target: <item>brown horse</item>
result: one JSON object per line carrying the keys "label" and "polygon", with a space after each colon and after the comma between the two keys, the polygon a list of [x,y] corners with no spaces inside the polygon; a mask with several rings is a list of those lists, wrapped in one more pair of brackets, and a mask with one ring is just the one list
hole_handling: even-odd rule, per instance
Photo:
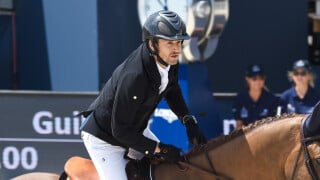
{"label": "brown horse", "polygon": [[[185,155],[185,162],[180,163],[180,166],[173,164],[161,163],[155,167],[154,172],[155,179],[168,180],[184,179],[188,180],[199,179],[224,179],[251,180],[290,179],[299,180],[318,179],[320,172],[320,149],[319,136],[304,139],[302,135],[301,126],[303,119],[307,116],[291,114],[293,115],[284,115],[281,117],[267,118],[256,122],[240,130],[232,132],[230,135],[220,137],[211,141],[206,145],[196,148]],[[70,175],[81,179],[77,174],[77,166],[83,161],[87,164],[91,164],[91,170],[87,171],[86,176],[91,175],[97,177],[94,167],[88,160],[84,160],[78,157],[75,157],[66,164],[65,169]],[[307,154],[311,159],[311,165],[306,165]],[[312,172],[314,177],[312,178]]]}
{"label": "brown horse", "polygon": [[[240,130],[235,131],[226,136],[222,136],[211,141],[207,144],[196,148],[184,155],[185,161],[180,163],[180,165],[164,163],[157,164],[153,171],[154,179],[167,180],[174,180],[178,179],[193,180],[213,180],[217,179],[254,180],[268,180],[272,179],[279,180],[283,179],[294,180],[305,180],[318,179],[320,172],[320,138],[319,134],[312,137],[305,138],[301,127],[306,115],[300,115],[292,114],[279,117],[268,118],[255,122]],[[94,167],[91,161],[80,157],[73,157],[66,162],[65,171],[70,180],[75,179],[97,179],[98,177]]]}

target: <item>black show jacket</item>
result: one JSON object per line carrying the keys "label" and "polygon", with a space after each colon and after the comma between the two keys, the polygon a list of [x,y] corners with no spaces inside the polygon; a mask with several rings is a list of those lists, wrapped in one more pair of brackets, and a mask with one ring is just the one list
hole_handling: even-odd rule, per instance
{"label": "black show jacket", "polygon": [[121,146],[126,148],[130,147],[139,151],[147,155],[154,152],[156,146],[156,142],[144,136],[143,132],[146,127],[151,116],[161,99],[164,97],[172,111],[181,119],[184,116],[190,114],[183,97],[178,81],[178,64],[170,67],[168,78],[169,78],[168,87],[159,95],[159,87],[161,84],[161,78],[154,58],[151,56],[144,42],[136,50],[132,52],[126,60],[116,68],[111,77],[104,86],[99,95],[91,105],[88,110],[93,110],[93,116],[83,126],[82,130],[87,132],[111,144]]}

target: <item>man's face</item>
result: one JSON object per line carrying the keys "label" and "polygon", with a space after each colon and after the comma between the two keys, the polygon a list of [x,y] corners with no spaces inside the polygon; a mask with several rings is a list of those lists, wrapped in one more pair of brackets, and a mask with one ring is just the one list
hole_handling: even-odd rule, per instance
{"label": "man's face", "polygon": [[180,54],[182,49],[182,45],[181,40],[177,41],[172,41],[161,39],[159,39],[158,44],[158,49],[159,55],[164,61],[170,65],[174,65],[178,63],[179,57]]}

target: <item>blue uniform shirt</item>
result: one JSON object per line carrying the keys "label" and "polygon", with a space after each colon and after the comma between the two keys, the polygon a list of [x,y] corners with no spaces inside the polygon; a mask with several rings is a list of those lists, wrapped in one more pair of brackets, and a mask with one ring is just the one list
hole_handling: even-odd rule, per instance
{"label": "blue uniform shirt", "polygon": [[232,111],[235,119],[238,120],[242,120],[244,125],[247,125],[257,120],[270,116],[274,116],[276,115],[277,107],[279,104],[279,98],[278,98],[271,93],[267,91],[263,90],[263,91],[260,97],[257,102],[254,102],[249,95],[249,94],[248,90],[240,93],[235,97]]}
{"label": "blue uniform shirt", "polygon": [[320,96],[318,92],[313,88],[311,87],[309,87],[307,92],[304,98],[302,99],[300,99],[296,92],[294,87],[291,88],[285,91],[281,94],[280,101],[282,108],[282,113],[290,113],[307,114],[312,113],[314,105],[320,100]]}

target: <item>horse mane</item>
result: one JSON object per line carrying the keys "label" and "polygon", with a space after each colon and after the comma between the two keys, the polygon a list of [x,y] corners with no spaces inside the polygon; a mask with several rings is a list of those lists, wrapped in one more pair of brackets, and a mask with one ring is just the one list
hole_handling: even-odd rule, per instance
{"label": "horse mane", "polygon": [[207,150],[207,151],[213,149],[230,141],[245,134],[250,131],[265,124],[268,124],[276,121],[281,120],[288,118],[292,118],[300,116],[305,116],[300,114],[290,113],[292,114],[283,114],[280,116],[268,117],[254,122],[241,129],[232,131],[230,134],[220,136],[209,141],[207,144],[203,145],[197,146],[185,154],[188,158],[189,157],[200,154],[204,151]]}

